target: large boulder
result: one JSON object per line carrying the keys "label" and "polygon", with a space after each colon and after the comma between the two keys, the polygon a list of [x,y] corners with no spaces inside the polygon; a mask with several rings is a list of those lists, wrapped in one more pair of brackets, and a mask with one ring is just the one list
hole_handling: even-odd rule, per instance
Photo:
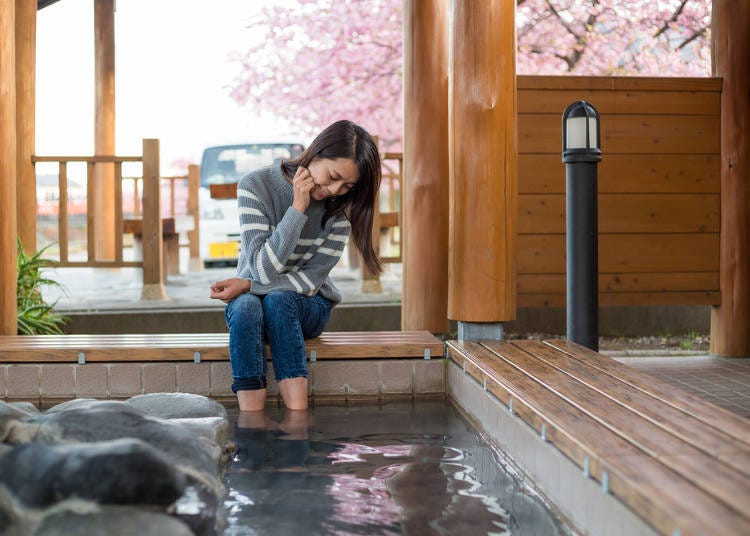
{"label": "large boulder", "polygon": [[91,536],[96,535],[119,536],[194,536],[193,532],[182,522],[174,517],[154,512],[141,511],[130,509],[104,508],[97,512],[89,513],[77,513],[69,511],[58,512],[44,518],[33,533],[33,536]]}
{"label": "large boulder", "polygon": [[223,405],[209,398],[199,395],[184,393],[153,393],[151,394],[138,395],[128,399],[125,403],[139,410],[145,414],[166,419],[185,418],[219,417],[227,420],[227,411]]}
{"label": "large boulder", "polygon": [[137,439],[125,438],[112,441],[55,445],[46,445],[38,442],[19,445],[0,458],[0,483],[27,507],[44,508],[65,499],[75,497],[105,504],[149,504],[167,506],[179,499],[186,487],[186,477],[174,468],[166,456],[153,447]]}
{"label": "large boulder", "polygon": [[134,413],[143,413],[122,401],[110,400],[102,400],[90,398],[80,398],[67,401],[53,406],[45,411],[46,414],[67,411],[73,409],[89,409],[93,408],[102,409],[110,409],[116,411],[120,411]]}
{"label": "large boulder", "polygon": [[0,400],[0,416],[6,416],[13,417],[18,419],[39,413],[39,410],[32,404],[28,402],[13,402],[9,403]]}
{"label": "large boulder", "polygon": [[26,419],[27,423],[39,424],[39,430],[35,440],[48,443],[105,441],[129,437],[138,438],[159,450],[184,468],[192,468],[207,475],[214,475],[218,469],[214,456],[206,451],[205,439],[184,427],[164,419],[159,419],[133,412],[94,406],[95,407],[75,407],[62,411],[40,414]]}

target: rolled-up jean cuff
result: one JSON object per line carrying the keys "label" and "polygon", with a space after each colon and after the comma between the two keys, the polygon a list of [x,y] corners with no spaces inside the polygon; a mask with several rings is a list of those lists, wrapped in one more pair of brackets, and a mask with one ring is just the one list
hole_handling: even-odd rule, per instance
{"label": "rolled-up jean cuff", "polygon": [[267,382],[266,378],[258,376],[246,378],[233,378],[232,391],[235,395],[238,391],[249,390],[256,390],[265,389],[267,386]]}
{"label": "rolled-up jean cuff", "polygon": [[308,376],[308,371],[304,370],[305,371],[294,371],[282,373],[278,373],[275,369],[275,377],[277,381],[302,377],[307,378]]}

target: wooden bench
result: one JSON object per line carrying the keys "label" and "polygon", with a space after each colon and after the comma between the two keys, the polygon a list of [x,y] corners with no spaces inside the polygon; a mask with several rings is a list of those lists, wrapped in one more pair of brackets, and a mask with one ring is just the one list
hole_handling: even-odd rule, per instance
{"label": "wooden bench", "polygon": [[750,534],[750,421],[687,393],[678,390],[601,354],[564,340],[528,341],[490,342],[449,341],[447,345],[449,358],[478,381],[513,412],[580,467],[586,474],[600,482],[603,489],[616,497],[659,532],[666,535],[711,534],[733,535]]}
{"label": "wooden bench", "polygon": [[[178,215],[172,217],[162,218],[163,252],[163,258],[164,276],[180,273],[179,258],[179,244],[180,234],[195,230],[195,220],[193,216],[185,215]],[[130,218],[132,219],[123,219],[123,234],[133,234],[134,238],[134,242],[135,258],[138,260],[142,259],[142,219]]]}
{"label": "wooden bench", "polygon": [[[0,336],[0,363],[48,362],[53,363],[147,361],[220,361],[228,359],[228,334],[210,333],[206,334],[141,334],[101,335]],[[407,332],[326,332],[316,338],[306,341],[309,359],[313,361],[319,359],[430,358],[444,357],[444,343],[426,331]]]}

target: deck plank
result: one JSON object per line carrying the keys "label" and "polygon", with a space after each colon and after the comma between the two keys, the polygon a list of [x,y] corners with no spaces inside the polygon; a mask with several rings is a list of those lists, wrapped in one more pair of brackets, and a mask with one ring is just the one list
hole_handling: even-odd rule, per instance
{"label": "deck plank", "polygon": [[[611,492],[662,533],[672,535],[677,528],[684,534],[746,534],[750,528],[750,518],[746,512],[749,499],[746,479],[735,477],[728,481],[723,480],[727,475],[723,468],[720,478],[714,474],[715,467],[708,465],[690,469],[712,458],[703,452],[692,450],[693,454],[677,454],[663,450],[659,453],[646,451],[632,442],[610,424],[603,424],[602,417],[609,423],[622,421],[587,407],[581,407],[582,402],[597,404],[605,397],[590,395],[591,389],[568,377],[566,381],[574,386],[565,391],[555,373],[538,382],[529,372],[539,372],[525,363],[532,357],[518,346],[508,343],[488,343],[484,346],[466,341],[448,341],[449,357],[480,382],[487,381],[487,388],[504,403],[512,396],[514,413],[539,431],[543,422],[547,425],[546,438],[581,467],[588,456],[592,476],[601,481],[603,470],[607,472]],[[726,490],[714,489],[721,482],[739,494],[736,498],[730,497]],[[643,418],[630,412],[636,420],[646,422]],[[669,436],[668,432],[660,431],[660,436]],[[520,369],[514,362],[524,363]],[[657,446],[650,444],[655,452]]]}

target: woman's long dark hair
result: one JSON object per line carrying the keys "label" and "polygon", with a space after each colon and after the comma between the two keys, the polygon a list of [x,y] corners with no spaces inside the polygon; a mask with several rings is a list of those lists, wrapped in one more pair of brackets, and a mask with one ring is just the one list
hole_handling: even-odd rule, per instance
{"label": "woman's long dark hair", "polygon": [[365,264],[372,273],[382,272],[382,265],[373,248],[372,239],[372,231],[375,203],[381,180],[381,163],[377,146],[371,135],[362,127],[348,120],[342,120],[332,124],[321,132],[300,156],[295,159],[282,162],[281,168],[287,178],[293,178],[299,166],[307,167],[316,157],[326,159],[348,158],[354,160],[359,172],[359,179],[355,186],[346,194],[326,199],[326,210],[323,217],[323,225],[331,217],[342,214],[350,221],[352,228],[352,237],[355,245],[361,254]]}

